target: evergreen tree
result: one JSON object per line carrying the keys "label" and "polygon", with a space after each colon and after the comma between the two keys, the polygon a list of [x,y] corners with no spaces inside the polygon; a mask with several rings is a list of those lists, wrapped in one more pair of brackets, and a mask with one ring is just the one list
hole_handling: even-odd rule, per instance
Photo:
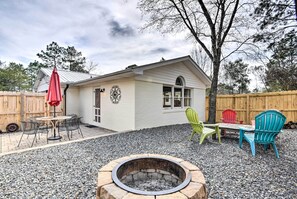
{"label": "evergreen tree", "polygon": [[266,77],[265,81],[270,90],[274,91],[285,90],[293,90],[297,89],[297,36],[294,31],[289,32],[284,39],[282,39],[273,46],[271,48],[273,54],[270,59],[266,66],[267,70],[266,71]]}
{"label": "evergreen tree", "polygon": [[[7,74],[7,72],[4,67],[2,67],[0,69],[0,80],[1,78],[0,85],[0,91],[9,91],[9,88],[8,87],[10,82],[9,81],[9,74]],[[3,64],[1,65],[3,66]]]}
{"label": "evergreen tree", "polygon": [[12,61],[9,65],[2,68],[0,68],[0,79],[1,77],[0,86],[0,90],[7,91],[17,91],[30,90],[30,85],[28,79],[28,75],[27,77],[26,71],[22,64],[17,64],[13,62]]}
{"label": "evergreen tree", "polygon": [[77,51],[74,46],[65,48],[61,46],[60,46],[55,42],[50,43],[52,44],[47,45],[46,50],[46,51],[41,50],[41,53],[36,54],[43,62],[42,64],[47,66],[48,67],[52,68],[55,66],[60,69],[80,72],[87,73],[89,72],[84,69],[85,68],[86,58],[82,56],[82,53]]}
{"label": "evergreen tree", "polygon": [[46,65],[51,68],[55,67],[63,69],[64,66],[62,65],[64,64],[62,58],[63,58],[64,50],[65,50],[64,48],[59,46],[56,42],[52,42],[52,43],[46,46],[46,51],[41,50],[41,53],[37,53],[37,56],[42,60],[44,65]]}
{"label": "evergreen tree", "polygon": [[33,87],[34,83],[36,80],[37,75],[39,70],[41,69],[39,68],[48,68],[48,65],[43,64],[35,60],[34,62],[30,62],[27,68],[26,69],[26,73],[28,77],[30,86],[31,86],[31,90]]}
{"label": "evergreen tree", "polygon": [[293,0],[259,0],[256,8],[253,15],[258,22],[261,31],[255,35],[255,41],[260,41],[266,43],[268,43],[270,47],[274,45],[281,39],[285,37],[287,33],[292,31],[297,34],[296,30],[297,26],[297,6],[295,0],[295,6]]}
{"label": "evergreen tree", "polygon": [[250,80],[248,76],[248,64],[243,63],[242,59],[239,59],[233,62],[229,62],[229,63],[224,65],[226,81],[225,85],[225,89],[229,91],[229,94],[240,93],[247,93],[249,92],[248,87]]}
{"label": "evergreen tree", "polygon": [[75,46],[68,46],[67,49],[64,50],[63,61],[65,64],[65,69],[67,69],[71,71],[75,71],[80,72],[87,73],[89,72],[84,69],[86,61],[86,58],[82,56],[82,53],[77,51],[74,47]]}

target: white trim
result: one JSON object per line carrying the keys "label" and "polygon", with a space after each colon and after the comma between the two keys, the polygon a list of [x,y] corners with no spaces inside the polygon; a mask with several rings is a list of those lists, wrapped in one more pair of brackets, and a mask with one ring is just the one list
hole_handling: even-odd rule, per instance
{"label": "white trim", "polygon": [[[150,81],[150,83],[152,83],[164,85],[166,86],[166,85],[170,87],[173,85],[171,84],[167,84],[169,83],[164,84],[164,82],[158,81]],[[192,87],[194,86],[189,87],[185,86],[185,88],[196,89],[203,89],[204,91],[205,87]],[[143,80],[134,80],[137,82],[147,82],[149,81]]]}
{"label": "white trim", "polygon": [[186,108],[187,108],[189,107],[179,108],[181,107],[177,107],[173,109],[163,109],[163,112],[161,113],[165,114],[174,113],[181,112],[185,112]]}
{"label": "white trim", "polygon": [[[185,107],[184,102],[185,99],[184,95],[185,89],[191,90],[190,91],[190,97],[185,98],[191,100],[190,101],[190,107],[192,104],[192,92],[193,88],[187,87],[186,88],[185,82],[185,78],[183,76],[179,76],[175,79],[181,79],[183,85],[182,86],[178,85],[175,85],[163,84],[162,88],[162,101],[163,101],[162,105],[163,110],[175,110],[180,108],[184,108]],[[164,107],[164,87],[170,87],[171,89],[171,107]],[[181,96],[178,98],[175,97],[175,89],[177,88],[181,89]],[[175,107],[175,99],[180,99],[181,103],[180,102],[180,106]],[[175,82],[176,84],[176,81]]]}

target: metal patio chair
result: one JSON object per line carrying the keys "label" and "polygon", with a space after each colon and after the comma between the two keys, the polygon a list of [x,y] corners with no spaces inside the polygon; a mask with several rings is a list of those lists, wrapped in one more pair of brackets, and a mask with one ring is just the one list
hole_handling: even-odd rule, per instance
{"label": "metal patio chair", "polygon": [[40,131],[38,122],[30,121],[21,121],[21,127],[22,133],[21,137],[17,146],[19,147],[20,144],[24,135],[28,135],[29,138],[29,135],[34,135],[33,142],[32,140],[31,148],[33,145],[35,140],[37,143],[37,137],[36,139],[38,131]]}
{"label": "metal patio chair", "polygon": [[[33,116],[35,117],[30,117],[29,120],[33,122],[36,122],[38,125],[38,130],[37,134],[39,135],[39,139],[40,139],[40,135],[45,133],[47,136],[48,139],[48,134],[49,132],[52,128],[52,126],[45,122],[43,121],[37,120],[35,119],[42,116]],[[48,140],[47,138],[47,142],[48,144]]]}
{"label": "metal patio chair", "polygon": [[59,133],[61,131],[66,131],[67,133],[68,139],[72,138],[72,135],[73,131],[77,130],[79,134],[83,137],[83,135],[82,131],[80,127],[81,119],[81,117],[73,116],[72,118],[62,121],[64,122],[59,123],[58,129]]}

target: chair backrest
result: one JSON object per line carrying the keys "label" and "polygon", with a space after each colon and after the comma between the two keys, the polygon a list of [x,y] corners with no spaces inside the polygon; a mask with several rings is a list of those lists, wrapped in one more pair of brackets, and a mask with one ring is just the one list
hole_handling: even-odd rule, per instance
{"label": "chair backrest", "polygon": [[67,116],[69,116],[73,118],[74,117],[78,117],[77,114],[67,114]]}
{"label": "chair backrest", "polygon": [[276,110],[268,110],[258,114],[255,118],[255,142],[264,144],[273,142],[278,133],[280,132],[284,125],[286,120],[286,117],[280,112]]}
{"label": "chair backrest", "polygon": [[223,111],[222,114],[222,122],[225,123],[230,123],[235,124],[236,122],[236,113],[235,111],[230,109],[227,109]]}
{"label": "chair backrest", "polygon": [[24,134],[30,134],[35,131],[37,131],[38,127],[38,123],[37,122],[29,121],[21,121],[21,129]]}
{"label": "chair backrest", "polygon": [[204,125],[203,127],[203,122],[199,121],[199,118],[197,113],[194,109],[189,107],[190,108],[187,108],[185,112],[186,112],[186,114],[187,118],[193,129],[195,131],[199,133],[202,133],[203,131]]}
{"label": "chair backrest", "polygon": [[76,130],[80,128],[80,119],[82,118],[78,117],[75,116],[71,118],[66,120],[62,123],[61,127],[63,130],[63,127],[66,128],[71,131],[74,130]]}

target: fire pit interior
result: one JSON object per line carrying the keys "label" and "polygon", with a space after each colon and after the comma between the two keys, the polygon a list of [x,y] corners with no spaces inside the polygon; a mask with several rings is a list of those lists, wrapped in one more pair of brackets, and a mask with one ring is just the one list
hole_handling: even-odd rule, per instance
{"label": "fire pit interior", "polygon": [[115,167],[112,172],[112,178],[115,183],[120,187],[130,192],[138,194],[149,195],[161,195],[175,192],[183,188],[189,184],[191,177],[190,173],[187,173],[183,167],[179,163],[172,161],[168,159],[155,157],[144,157],[142,158],[135,158],[124,161]]}
{"label": "fire pit interior", "polygon": [[170,199],[174,198],[185,199],[207,199],[207,194],[204,176],[198,167],[185,160],[167,155],[155,154],[138,154],[136,155],[132,155],[120,158],[112,161],[100,168],[98,174],[98,178],[96,195],[96,199]]}

